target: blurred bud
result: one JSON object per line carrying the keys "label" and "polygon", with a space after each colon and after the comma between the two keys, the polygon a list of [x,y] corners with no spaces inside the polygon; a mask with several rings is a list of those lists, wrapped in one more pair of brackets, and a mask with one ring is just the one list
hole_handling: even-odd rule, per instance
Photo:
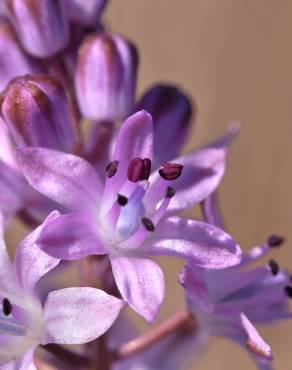
{"label": "blurred bud", "polygon": [[49,76],[31,76],[27,75],[15,79],[11,81],[6,89],[2,94],[0,98],[2,116],[8,127],[15,142],[19,147],[28,146],[38,146],[71,152],[74,150],[76,143],[76,136],[73,125],[70,108],[65,91],[59,81],[53,77]]}
{"label": "blurred bud", "polygon": [[97,26],[99,23],[101,15],[107,3],[107,0],[65,0],[66,6],[68,13],[69,19],[74,22],[82,24],[86,26]]}
{"label": "blurred bud", "polygon": [[155,166],[173,159],[177,157],[181,149],[187,138],[193,113],[190,99],[179,89],[172,85],[155,85],[144,94],[137,106],[137,110],[145,110],[151,114],[153,118],[154,128],[154,152]]}
{"label": "blurred bud", "polygon": [[16,77],[27,73],[34,74],[41,73],[42,71],[41,67],[35,60],[31,58],[22,50],[14,33],[8,23],[4,22],[0,22],[0,91],[2,91],[10,80]]}
{"label": "blurred bud", "polygon": [[136,83],[137,65],[137,53],[133,45],[121,37],[115,34],[103,32],[98,34],[88,36],[83,43],[79,51],[76,74],[76,88],[79,105],[83,115],[88,118],[96,120],[106,120],[111,121],[122,120],[132,112],[134,105]]}
{"label": "blurred bud", "polygon": [[61,0],[6,0],[7,14],[25,50],[32,55],[41,58],[51,57],[67,45],[69,38],[69,24],[65,10],[65,3]]}

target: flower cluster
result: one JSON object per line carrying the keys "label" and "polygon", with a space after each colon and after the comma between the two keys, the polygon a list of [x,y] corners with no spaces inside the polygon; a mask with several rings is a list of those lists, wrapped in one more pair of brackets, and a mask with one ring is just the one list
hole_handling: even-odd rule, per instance
{"label": "flower cluster", "polygon": [[[227,232],[218,207],[216,190],[224,174],[229,146],[238,132],[238,124],[233,124],[222,137],[201,148],[184,155],[180,153],[195,120],[196,108],[184,91],[174,85],[156,84],[136,100],[138,54],[134,45],[120,35],[108,31],[100,20],[107,0],[2,0],[0,7],[0,141],[0,304],[0,369],[34,370],[48,364],[57,369],[87,368],[125,370],[149,369],[179,370],[203,348],[210,336],[224,336],[245,346],[260,369],[270,369],[272,357],[271,349],[251,323],[268,322],[291,317],[287,299],[292,296],[289,274],[272,259],[265,266],[245,269],[254,261],[283,243],[283,239],[274,235],[264,244],[243,255],[240,247]],[[138,336],[129,320],[120,311],[127,305],[147,321],[153,324],[163,302],[165,293],[163,273],[154,256],[172,256],[186,261],[178,280],[186,294],[186,307],[145,335]],[[3,231],[16,216],[31,230],[18,247],[11,263],[3,237]],[[199,204],[202,208],[203,221],[183,217],[182,212]],[[77,271],[77,283],[73,284],[67,277],[70,267]]]}

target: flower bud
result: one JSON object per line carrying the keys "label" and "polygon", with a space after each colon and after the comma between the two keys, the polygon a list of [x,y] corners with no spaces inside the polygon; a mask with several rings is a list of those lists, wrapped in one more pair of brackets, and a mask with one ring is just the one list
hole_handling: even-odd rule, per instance
{"label": "flower bud", "polygon": [[66,6],[68,13],[69,19],[74,22],[82,24],[86,26],[97,26],[99,23],[101,15],[107,3],[107,0],[65,0]]}
{"label": "flower bud", "polygon": [[118,35],[104,32],[86,37],[79,51],[76,74],[76,88],[79,105],[83,115],[88,118],[95,120],[104,120],[112,121],[121,120],[128,116],[133,109],[136,84],[137,58],[136,50],[133,45]]}
{"label": "flower bud", "polygon": [[42,72],[42,69],[38,63],[27,55],[25,53],[21,48],[15,35],[8,23],[4,22],[0,22],[0,92],[6,87],[8,82],[12,79],[20,75],[28,73],[33,74],[37,74]]}
{"label": "flower bud", "polygon": [[6,3],[8,16],[23,46],[28,53],[39,58],[46,58],[55,54],[67,45],[69,38],[69,24],[65,10],[65,3],[61,0],[4,0]]}
{"label": "flower bud", "polygon": [[141,99],[136,110],[145,110],[151,114],[153,118],[154,128],[154,152],[155,166],[163,162],[166,162],[177,157],[186,139],[189,132],[192,115],[192,106],[190,100],[181,90],[174,86],[161,84],[162,85],[156,85],[147,91]]}
{"label": "flower bud", "polygon": [[51,76],[31,76],[27,75],[12,80],[0,97],[1,111],[2,116],[8,127],[15,142],[19,147],[30,146],[38,146],[71,152],[74,150],[76,143],[76,134],[74,130],[69,103],[64,89],[59,81]]}

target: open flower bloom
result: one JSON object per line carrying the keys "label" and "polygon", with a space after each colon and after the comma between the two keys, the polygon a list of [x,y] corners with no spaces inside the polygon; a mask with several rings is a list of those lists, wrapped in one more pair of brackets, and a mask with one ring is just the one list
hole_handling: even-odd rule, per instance
{"label": "open flower bloom", "polygon": [[251,322],[258,323],[270,323],[276,320],[292,318],[288,305],[288,298],[292,292],[289,274],[280,270],[276,262],[271,259],[267,265],[258,268],[246,269],[249,265],[270,251],[271,247],[277,246],[282,242],[281,238],[274,236],[262,245],[252,248],[247,254],[243,255],[241,263],[235,267],[230,268],[223,271],[210,271],[187,264],[180,276],[180,282],[184,286],[190,307],[199,321],[202,330],[211,335],[228,338],[247,348],[260,369],[271,369],[269,362],[273,359],[270,347],[261,337]]}
{"label": "open flower bloom", "polygon": [[209,147],[179,158],[170,163],[163,164],[162,168],[150,176],[153,141],[153,129],[151,116],[142,110],[127,119],[120,130],[115,143],[112,160],[106,168],[107,178],[104,186],[91,164],[76,156],[42,148],[23,148],[18,151],[19,162],[25,176],[31,185],[43,194],[60,203],[74,213],[59,216],[44,227],[37,241],[41,248],[54,257],[66,260],[72,260],[91,255],[109,255],[114,276],[122,297],[135,310],[151,322],[155,318],[164,297],[164,279],[160,267],[148,257],[158,255],[168,255],[184,258],[201,267],[219,269],[238,264],[241,256],[240,248],[227,233],[214,226],[197,221],[176,217],[175,213],[192,206],[206,197],[215,189],[223,174],[225,166],[226,148],[213,148]]}
{"label": "open flower bloom", "polygon": [[14,369],[29,370],[35,369],[33,362],[33,352],[37,345],[50,343],[71,344],[82,344],[93,340],[103,334],[114,322],[123,306],[123,301],[113,297],[98,289],[84,287],[80,288],[67,288],[50,292],[43,304],[34,288],[41,277],[60,263],[58,259],[49,256],[36,246],[35,241],[44,225],[58,217],[58,212],[53,212],[47,218],[43,224],[24,239],[17,250],[13,264],[10,261],[3,238],[2,218],[1,222],[0,261],[0,296],[1,300],[0,325],[0,363],[1,369],[10,370]]}

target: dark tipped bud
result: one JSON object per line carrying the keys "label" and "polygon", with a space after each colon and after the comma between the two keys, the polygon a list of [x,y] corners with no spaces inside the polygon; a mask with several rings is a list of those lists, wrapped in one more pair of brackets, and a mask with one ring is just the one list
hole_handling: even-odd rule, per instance
{"label": "dark tipped bud", "polygon": [[154,86],[147,91],[141,99],[137,107],[138,110],[144,109],[152,115],[154,126],[154,157],[157,163],[162,163],[177,157],[181,149],[187,138],[190,128],[193,114],[191,102],[188,96],[176,86],[172,85],[159,84]]}
{"label": "dark tipped bud", "polygon": [[183,166],[179,164],[173,163],[165,163],[161,166],[164,167],[160,169],[159,172],[160,175],[163,179],[171,181],[171,180],[175,180],[180,177],[180,176],[182,172]]}
{"label": "dark tipped bud", "polygon": [[32,58],[27,55],[20,46],[15,34],[8,23],[4,22],[0,22],[0,91],[2,91],[7,85],[10,80],[20,75],[23,75],[29,73],[33,74],[37,74],[42,73],[42,69],[38,62]]}
{"label": "dark tipped bud", "polygon": [[145,217],[141,219],[141,222],[146,229],[146,230],[150,232],[154,232],[155,231],[155,227],[152,221],[148,218]]}
{"label": "dark tipped bud", "polygon": [[286,286],[284,289],[286,294],[289,298],[292,298],[292,287],[290,286]]}
{"label": "dark tipped bud", "polygon": [[279,266],[278,264],[275,260],[271,259],[268,263],[270,268],[273,275],[276,276],[278,274],[279,270]]}
{"label": "dark tipped bud", "polygon": [[65,151],[72,153],[76,145],[77,139],[73,125],[70,107],[65,90],[59,82],[54,78],[50,76],[31,76],[28,75],[14,79],[0,97],[1,105],[1,113],[18,147],[33,146],[37,146]]}
{"label": "dark tipped bud", "polygon": [[268,238],[267,243],[270,247],[278,247],[282,245],[285,241],[286,240],[282,237],[277,235],[272,235]]}
{"label": "dark tipped bud", "polygon": [[148,158],[143,158],[145,159],[139,158],[135,158],[133,159],[132,159],[128,167],[127,176],[129,180],[129,181],[136,182],[144,180],[148,180],[151,170],[151,160]]}
{"label": "dark tipped bud", "polygon": [[47,58],[52,56],[64,48],[67,44],[69,40],[69,24],[66,12],[64,0],[6,0],[7,15],[25,50],[30,54],[39,58]]}
{"label": "dark tipped bud", "polygon": [[85,117],[96,120],[113,121],[122,120],[130,114],[134,106],[134,97],[136,86],[137,62],[137,54],[135,48],[125,39],[113,33],[101,32],[101,33],[89,36],[85,39],[79,51],[76,73],[76,88],[78,101],[81,112]]}
{"label": "dark tipped bud", "polygon": [[120,163],[116,160],[111,162],[106,166],[106,171],[108,179],[109,178],[113,177],[116,173],[118,168],[118,163]]}
{"label": "dark tipped bud", "polygon": [[5,297],[2,301],[2,310],[5,316],[9,316],[11,314],[12,310],[12,305],[10,301],[6,298]]}
{"label": "dark tipped bud", "polygon": [[117,199],[118,204],[122,206],[125,206],[128,202],[128,198],[120,194],[118,194]]}
{"label": "dark tipped bud", "polygon": [[75,21],[73,22],[79,23],[86,26],[97,26],[99,22],[102,13],[108,1],[106,0],[61,0],[65,2],[68,14],[70,21]]}
{"label": "dark tipped bud", "polygon": [[175,195],[176,191],[176,190],[171,187],[167,187],[166,192],[166,196],[167,198],[171,198]]}

